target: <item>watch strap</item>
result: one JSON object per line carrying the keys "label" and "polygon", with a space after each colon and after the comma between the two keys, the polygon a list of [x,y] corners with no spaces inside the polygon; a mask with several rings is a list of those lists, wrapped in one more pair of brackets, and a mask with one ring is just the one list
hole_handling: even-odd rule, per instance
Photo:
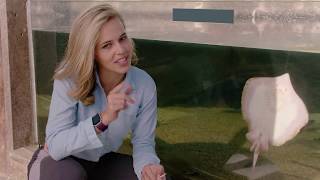
{"label": "watch strap", "polygon": [[101,131],[104,132],[107,128],[108,130],[108,125],[103,124],[101,120],[95,127]]}

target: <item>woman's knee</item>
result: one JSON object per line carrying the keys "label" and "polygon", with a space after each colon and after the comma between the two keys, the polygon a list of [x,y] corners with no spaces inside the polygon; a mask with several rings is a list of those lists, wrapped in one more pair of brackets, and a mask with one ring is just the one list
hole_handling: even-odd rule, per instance
{"label": "woman's knee", "polygon": [[44,158],[41,163],[40,166],[40,180],[86,180],[87,176],[85,171],[83,167],[76,161],[70,158],[68,158],[58,161],[53,160],[49,155],[48,157]]}
{"label": "woman's knee", "polygon": [[32,165],[29,176],[29,180],[85,180],[87,179],[87,175],[85,169],[76,161],[70,158],[68,158],[58,161],[56,161],[49,156],[46,152],[40,151],[38,158]]}

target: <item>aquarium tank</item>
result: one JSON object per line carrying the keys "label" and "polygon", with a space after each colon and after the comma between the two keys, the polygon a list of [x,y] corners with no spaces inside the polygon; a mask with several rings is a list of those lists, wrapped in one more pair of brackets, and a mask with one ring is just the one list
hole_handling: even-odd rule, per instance
{"label": "aquarium tank", "polygon": [[[72,22],[78,13],[91,5],[108,2],[123,14],[128,35],[134,39],[139,59],[138,67],[148,72],[156,82],[158,94],[158,121],[156,133],[156,150],[171,179],[190,179],[194,180],[217,179],[244,179],[245,177],[232,171],[226,165],[231,156],[239,153],[251,156],[250,145],[246,137],[249,127],[243,117],[241,106],[242,91],[247,80],[254,77],[274,77],[288,73],[293,87],[306,106],[309,114],[309,121],[293,139],[278,147],[271,146],[268,151],[260,154],[259,160],[264,160],[277,167],[276,171],[264,177],[264,179],[291,179],[295,180],[308,179],[320,179],[320,14],[320,1],[244,1],[197,1],[181,0],[167,1],[163,0],[155,1],[118,1],[80,0],[76,1],[66,0],[31,0],[31,14],[36,77],[38,138],[40,145],[44,143],[45,131],[52,90],[54,69],[63,56],[68,39],[68,34]],[[185,15],[185,19],[177,18],[179,10],[193,10],[193,12],[216,12],[217,19],[208,17],[203,22],[200,18]],[[130,154],[132,150],[129,134],[118,152]],[[223,17],[218,17],[221,11]],[[241,166],[249,166],[252,164],[245,164]]]}

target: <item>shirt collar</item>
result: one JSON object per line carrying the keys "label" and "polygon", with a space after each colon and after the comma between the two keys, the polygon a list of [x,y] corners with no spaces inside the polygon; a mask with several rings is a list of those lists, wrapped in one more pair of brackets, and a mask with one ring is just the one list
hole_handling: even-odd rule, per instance
{"label": "shirt collar", "polygon": [[[129,83],[132,88],[132,90],[135,90],[135,84],[132,77],[133,72],[131,71],[133,71],[133,67],[130,67],[130,68],[126,74],[126,76],[124,80],[128,85]],[[97,68],[94,68],[94,70],[96,81],[96,83],[101,89],[102,87],[100,80],[100,77],[99,77]]]}

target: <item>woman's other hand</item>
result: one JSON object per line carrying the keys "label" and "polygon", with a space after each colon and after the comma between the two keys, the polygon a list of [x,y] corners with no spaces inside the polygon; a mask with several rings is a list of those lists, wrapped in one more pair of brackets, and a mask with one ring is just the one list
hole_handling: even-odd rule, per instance
{"label": "woman's other hand", "polygon": [[43,148],[45,152],[49,153],[48,146],[46,142]]}
{"label": "woman's other hand", "polygon": [[141,179],[144,180],[166,180],[166,174],[165,174],[163,166],[159,164],[151,164],[144,166],[142,170]]}
{"label": "woman's other hand", "polygon": [[111,90],[107,96],[107,104],[106,109],[105,111],[101,113],[102,118],[102,122],[106,125],[113,121],[118,117],[118,113],[122,110],[124,110],[129,104],[133,104],[135,102],[134,101],[129,95],[131,94],[132,90],[131,86],[130,85],[125,83],[126,82],[122,82],[119,84]]}

